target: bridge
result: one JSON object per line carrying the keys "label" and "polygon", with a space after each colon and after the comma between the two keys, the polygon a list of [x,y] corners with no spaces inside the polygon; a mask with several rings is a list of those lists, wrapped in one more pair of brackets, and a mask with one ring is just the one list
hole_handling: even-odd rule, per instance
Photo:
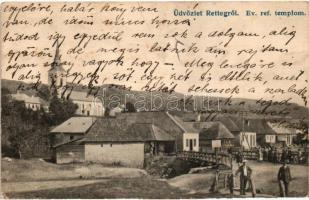
{"label": "bridge", "polygon": [[[226,189],[226,188],[230,187],[231,181],[234,183],[234,181],[232,169],[233,168],[232,161],[232,155],[231,155],[227,153],[214,151],[202,152],[184,151],[176,153],[176,156],[181,159],[193,162],[197,162],[203,165],[203,163],[214,166],[217,168],[212,186],[210,190],[211,192],[215,192],[222,188]],[[222,166],[224,167],[219,167]]]}
{"label": "bridge", "polygon": [[177,153],[176,156],[181,159],[195,162],[204,163],[211,165],[223,165],[227,167],[228,169],[232,169],[232,157],[230,154],[223,152],[212,151],[204,152],[183,151],[182,151]]}

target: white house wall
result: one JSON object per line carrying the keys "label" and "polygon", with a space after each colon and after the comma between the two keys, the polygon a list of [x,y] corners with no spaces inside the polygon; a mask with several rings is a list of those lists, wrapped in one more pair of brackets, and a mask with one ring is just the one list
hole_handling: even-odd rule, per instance
{"label": "white house wall", "polygon": [[183,151],[190,151],[190,145],[187,145],[187,139],[190,140],[196,141],[196,145],[194,146],[193,144],[193,151],[197,151],[195,152],[199,151],[199,134],[195,133],[184,133],[183,136]]}
{"label": "white house wall", "polygon": [[271,143],[272,144],[276,143],[276,135],[265,135],[265,142],[267,143]]}
{"label": "white house wall", "polygon": [[88,144],[85,144],[85,159],[86,161],[90,161],[98,163],[113,164],[118,164],[126,166],[142,168],[144,163],[144,143],[104,143],[96,144],[98,143],[93,144],[92,143]]}
{"label": "white house wall", "polygon": [[[240,141],[240,145],[246,149],[249,149],[253,147],[256,147],[256,133],[254,132],[241,132],[239,136]],[[251,138],[253,139],[250,139]]]}
{"label": "white house wall", "polygon": [[[89,111],[89,116],[103,116],[105,111],[102,103],[100,102],[89,102],[77,100],[72,100],[73,102],[74,103],[78,105],[78,109],[76,110],[76,114],[81,115],[86,115],[87,117],[87,111]],[[82,112],[83,110],[84,107],[84,113]]]}
{"label": "white house wall", "polygon": [[40,104],[35,103],[31,103],[25,102],[25,104],[26,108],[31,109],[35,111],[40,110],[41,106]]}

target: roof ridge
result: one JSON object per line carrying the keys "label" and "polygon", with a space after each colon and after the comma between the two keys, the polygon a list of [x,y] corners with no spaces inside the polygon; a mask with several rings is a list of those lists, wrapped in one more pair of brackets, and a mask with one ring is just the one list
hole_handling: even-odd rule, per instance
{"label": "roof ridge", "polygon": [[170,114],[167,112],[165,112],[170,119],[181,129],[183,130],[181,131],[187,132],[185,128]]}

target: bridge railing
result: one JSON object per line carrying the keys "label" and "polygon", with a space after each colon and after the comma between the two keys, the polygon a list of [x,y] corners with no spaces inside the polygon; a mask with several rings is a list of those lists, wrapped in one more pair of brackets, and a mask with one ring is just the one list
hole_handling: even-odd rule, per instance
{"label": "bridge railing", "polygon": [[220,164],[225,165],[231,168],[232,166],[232,158],[230,154],[223,152],[218,152],[212,151],[202,152],[186,151],[182,151],[177,153],[177,157],[188,160],[193,160],[203,162],[203,161],[206,162],[214,164]]}

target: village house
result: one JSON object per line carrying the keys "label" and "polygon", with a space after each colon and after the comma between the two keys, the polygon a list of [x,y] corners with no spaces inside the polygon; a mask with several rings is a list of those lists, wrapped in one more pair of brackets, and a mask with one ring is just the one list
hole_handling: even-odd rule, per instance
{"label": "village house", "polygon": [[89,162],[96,162],[113,164],[117,163],[122,165],[138,167],[143,166],[144,159],[148,156],[169,154],[176,152],[178,148],[182,149],[182,144],[178,141],[182,141],[182,131],[169,117],[165,112],[142,112],[140,113],[123,113],[114,117],[99,118],[91,117],[73,117],[53,129],[50,134],[51,143],[54,150],[54,159],[57,163],[80,162],[84,161]]}
{"label": "village house", "polygon": [[39,97],[32,95],[30,96],[26,94],[19,91],[16,92],[18,93],[11,95],[13,99],[19,101],[23,101],[25,103],[25,107],[34,111],[39,111],[37,110],[44,109],[46,111],[48,111],[48,106],[45,106],[48,104],[44,100]]}
{"label": "village house", "polygon": [[208,126],[203,128],[200,132],[199,136],[200,144],[200,151],[207,151],[208,149],[212,149],[218,148],[223,150],[227,150],[232,147],[234,146],[234,135],[220,122],[206,122]]}
{"label": "village house", "polygon": [[76,91],[72,90],[69,96],[73,103],[75,103],[78,107],[75,113],[75,114],[79,115],[94,116],[104,116],[105,110],[104,105],[103,107],[103,102],[99,99],[92,95],[87,94],[87,92]]}
{"label": "village house", "polygon": [[130,125],[123,121],[119,121],[115,118],[99,118],[89,131],[84,140],[85,150],[85,160],[87,161],[99,163],[119,165],[142,168],[144,166],[144,162],[147,155],[154,155],[170,153],[174,150],[175,139],[164,131],[153,124],[143,123],[135,123]]}
{"label": "village house", "polygon": [[237,124],[241,131],[240,132],[239,136],[237,137],[240,144],[240,145],[246,149],[249,149],[257,147],[258,145],[262,146],[275,144],[276,142],[276,132],[270,127],[265,119],[244,118],[240,118],[232,117],[233,121]]}
{"label": "village house", "polygon": [[71,118],[59,125],[54,128],[50,131],[49,138],[52,150],[53,150],[53,155],[52,160],[59,164],[65,163],[76,162],[84,162],[84,146],[80,143],[81,141],[87,133],[96,120],[96,118],[92,117],[71,117]]}
{"label": "village house", "polygon": [[297,130],[292,128],[288,128],[280,125],[280,123],[278,123],[268,122],[268,125],[276,132],[276,136],[275,140],[277,140],[274,142],[280,143],[284,146],[288,146],[292,145],[293,141],[293,138],[295,138],[297,134]]}
{"label": "village house", "polygon": [[174,148],[173,152],[182,151],[183,149],[183,132],[181,128],[177,125],[167,112],[159,112],[153,111],[155,112],[145,112],[127,113],[123,113],[116,115],[116,119],[121,122],[130,125],[137,123],[152,124],[158,127],[164,131],[168,134],[172,136],[175,140]]}
{"label": "village house", "polygon": [[225,149],[225,150],[233,146],[234,140],[234,136],[222,123],[218,121],[214,122],[210,122],[200,121],[201,119],[198,114],[195,121],[190,118],[186,117],[182,118],[178,116],[171,116],[174,120],[177,125],[183,130],[183,151],[205,151],[216,148]]}

